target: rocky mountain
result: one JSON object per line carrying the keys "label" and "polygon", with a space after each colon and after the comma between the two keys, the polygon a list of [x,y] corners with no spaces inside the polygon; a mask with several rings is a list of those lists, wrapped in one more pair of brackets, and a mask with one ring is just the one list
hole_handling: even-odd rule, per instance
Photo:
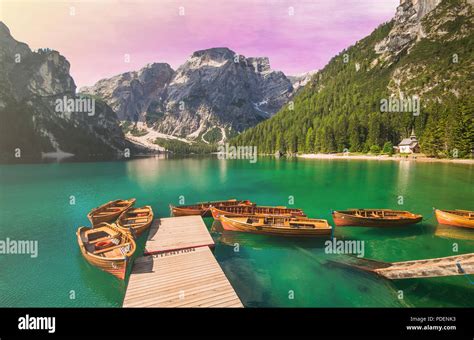
{"label": "rocky mountain", "polygon": [[166,85],[169,83],[175,71],[167,63],[153,63],[146,66],[138,71],[127,72],[108,79],[101,80],[92,87],[85,87],[80,90],[83,93],[93,94],[103,99],[114,110],[121,121],[134,121],[145,122],[145,113],[152,102],[159,102],[164,95]]}
{"label": "rocky mountain", "polygon": [[147,123],[141,124],[160,133],[193,140],[218,141],[235,134],[270,117],[284,105],[293,92],[291,81],[281,72],[272,70],[268,58],[249,58],[239,55],[227,48],[212,48],[194,52],[190,58],[174,72],[168,64],[152,64],[137,72],[130,72],[100,81],[91,87],[81,89],[81,92],[101,97],[105,101],[116,111],[120,119],[129,121]]}
{"label": "rocky mountain", "polygon": [[114,154],[134,146],[125,140],[114,111],[103,102],[77,97],[75,82],[69,74],[70,63],[59,52],[47,49],[32,51],[27,44],[15,40],[6,25],[0,21],[0,118],[2,122],[0,126],[0,159],[4,161],[19,160],[38,160],[42,155],[69,156],[74,155],[84,157],[95,155],[105,156]]}
{"label": "rocky mountain", "polygon": [[291,76],[287,76],[288,78],[291,82],[295,92],[306,85],[318,71],[316,70],[312,71],[301,74]]}
{"label": "rocky mountain", "polygon": [[[294,98],[294,108],[286,106],[272,118],[246,131],[233,140],[234,144],[257,145],[261,153],[273,153],[277,150],[290,153],[301,152],[341,152],[345,150],[377,153],[384,149],[389,151],[411,132],[413,126],[420,141],[422,152],[431,156],[448,157],[471,157],[474,149],[474,101],[472,95],[474,88],[474,21],[473,0],[402,0],[393,19],[377,28],[372,34],[339,53],[320,71],[312,79]],[[395,104],[388,109],[381,104],[388,102]]]}
{"label": "rocky mountain", "polygon": [[413,46],[417,42],[424,38],[426,34],[423,29],[422,19],[438,5],[442,0],[401,0],[400,4],[397,8],[395,16],[393,20],[394,24],[388,36],[375,45],[376,53],[383,54],[385,58],[395,57],[405,50],[406,50]]}

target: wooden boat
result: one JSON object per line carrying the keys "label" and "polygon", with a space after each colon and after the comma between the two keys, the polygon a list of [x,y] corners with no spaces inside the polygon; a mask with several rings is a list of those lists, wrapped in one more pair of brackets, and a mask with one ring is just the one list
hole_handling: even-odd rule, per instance
{"label": "wooden boat", "polygon": [[79,227],[76,233],[79,246],[82,254],[87,261],[92,265],[115,276],[120,279],[124,280],[128,265],[136,249],[136,243],[131,235],[112,224],[103,223],[94,228],[86,227]]}
{"label": "wooden boat", "polygon": [[410,212],[386,209],[349,209],[351,210],[339,211],[333,211],[332,214],[334,222],[336,226],[357,226],[380,227],[401,226],[413,224],[420,222],[423,219],[422,215],[414,214]]}
{"label": "wooden boat", "polygon": [[129,232],[137,239],[146,229],[150,227],[153,221],[154,214],[151,206],[145,206],[138,208],[131,208],[125,211],[121,214],[117,220],[116,224],[120,229],[124,231]]}
{"label": "wooden boat", "polygon": [[435,213],[437,220],[439,224],[468,228],[474,228],[474,211],[462,210],[445,210],[435,209]]}
{"label": "wooden boat", "polygon": [[331,263],[338,264],[344,267],[350,267],[376,274],[387,279],[394,280],[404,279],[427,278],[462,275],[469,275],[474,274],[474,253],[451,256],[396,262],[384,262],[365,258],[347,257],[335,260],[329,260]]}
{"label": "wooden boat", "polygon": [[231,200],[221,201],[201,202],[191,205],[174,206],[170,204],[170,211],[172,216],[179,216],[200,215],[204,217],[212,217],[210,209],[211,205],[212,206],[219,208],[227,206],[249,206],[256,205],[248,200],[243,200],[229,199]]}
{"label": "wooden boat", "polygon": [[251,215],[287,215],[295,217],[307,217],[301,209],[291,208],[276,206],[278,207],[262,206],[247,206],[241,205],[239,206],[225,206],[218,208],[212,206],[210,207],[211,213],[213,218],[219,220],[221,215],[224,215],[228,217],[234,216]]}
{"label": "wooden boat", "polygon": [[135,198],[127,200],[117,200],[111,201],[91,210],[87,216],[91,223],[93,227],[101,223],[106,222],[113,222],[125,211],[131,207],[135,203],[136,199]]}
{"label": "wooden boat", "polygon": [[330,236],[333,228],[328,224],[327,220],[319,219],[301,218],[297,218],[282,216],[258,216],[228,217],[221,214],[220,219],[222,226],[225,230],[247,232],[259,234],[263,234],[283,236],[302,237]]}

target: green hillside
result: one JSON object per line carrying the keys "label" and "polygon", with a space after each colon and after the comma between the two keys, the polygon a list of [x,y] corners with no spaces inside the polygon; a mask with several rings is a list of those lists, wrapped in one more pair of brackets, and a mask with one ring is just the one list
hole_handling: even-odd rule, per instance
{"label": "green hillside", "polygon": [[[260,153],[273,153],[278,151],[290,153],[341,152],[346,149],[352,152],[366,152],[382,148],[387,141],[396,145],[407,136],[413,126],[420,141],[422,151],[430,156],[451,157],[457,149],[458,157],[468,157],[474,149],[473,88],[473,62],[474,58],[473,13],[472,6],[461,0],[445,0],[421,21],[426,36],[398,54],[383,57],[375,51],[375,45],[387,36],[395,24],[394,20],[379,27],[369,36],[335,56],[294,99],[272,118],[246,131],[230,142],[237,145],[257,145]],[[399,91],[403,92],[405,98],[420,97],[421,111],[418,117],[409,112],[381,112],[381,99],[388,99],[392,95],[399,96]]]}

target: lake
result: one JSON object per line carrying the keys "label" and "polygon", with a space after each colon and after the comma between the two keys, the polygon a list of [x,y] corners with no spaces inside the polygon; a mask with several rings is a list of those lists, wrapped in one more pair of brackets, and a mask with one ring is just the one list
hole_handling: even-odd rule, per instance
{"label": "lake", "polygon": [[[186,204],[201,201],[233,198],[248,199],[262,205],[283,205],[301,208],[311,217],[328,219],[332,225],[331,209],[362,208],[388,208],[408,210],[423,214],[426,220],[414,226],[385,230],[374,228],[336,227],[335,238],[364,241],[365,258],[386,261],[398,261],[447,256],[474,252],[474,231],[437,226],[431,208],[474,210],[474,166],[465,164],[376,161],[288,159],[261,158],[254,164],[244,160],[219,160],[213,157],[170,159],[153,157],[125,161],[85,163],[58,163],[27,165],[0,165],[0,240],[38,240],[38,256],[34,258],[28,255],[0,255],[0,307],[54,306],[75,307],[89,306],[120,307],[125,293],[125,283],[89,265],[80,254],[75,233],[78,226],[90,224],[86,216],[90,209],[112,199],[136,197],[138,206],[151,204],[157,216],[168,217],[170,203],[177,204],[182,197]],[[466,276],[389,281],[337,264],[348,256],[326,254],[324,240],[312,239],[301,240],[223,231],[210,218],[205,220],[216,242],[215,256],[244,304],[249,307],[341,307],[474,306],[473,286]],[[147,236],[142,236],[138,243],[141,252]]]}

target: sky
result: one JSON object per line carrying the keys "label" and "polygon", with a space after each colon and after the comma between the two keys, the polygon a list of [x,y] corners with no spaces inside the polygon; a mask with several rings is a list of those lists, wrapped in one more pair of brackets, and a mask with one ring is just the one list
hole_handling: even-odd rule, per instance
{"label": "sky", "polygon": [[389,20],[394,16],[399,0],[169,0],[82,0],[78,1],[54,0],[0,0],[0,20],[7,24],[14,39],[27,43],[32,49],[47,47],[59,51],[71,63],[71,73],[78,87],[92,85],[99,80],[121,73],[139,69],[150,62],[166,62],[175,69],[184,62],[194,51],[214,47],[227,47],[239,54],[247,57],[268,56],[272,68],[293,75],[320,69],[336,54],[369,34],[379,25]]}

